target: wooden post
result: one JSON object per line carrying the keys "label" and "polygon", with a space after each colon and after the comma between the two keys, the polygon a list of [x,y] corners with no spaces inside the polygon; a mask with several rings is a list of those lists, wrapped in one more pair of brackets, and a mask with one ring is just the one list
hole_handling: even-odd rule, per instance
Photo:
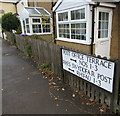
{"label": "wooden post", "polygon": [[112,102],[111,107],[112,112],[116,113],[118,105],[117,106],[118,100],[119,88],[120,74],[120,61],[116,61],[115,63],[115,67],[114,80],[113,89],[113,93],[111,94],[113,94],[112,98]]}

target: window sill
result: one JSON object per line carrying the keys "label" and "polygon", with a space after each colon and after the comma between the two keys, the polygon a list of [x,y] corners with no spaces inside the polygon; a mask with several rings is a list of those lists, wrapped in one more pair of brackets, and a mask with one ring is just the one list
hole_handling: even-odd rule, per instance
{"label": "window sill", "polygon": [[53,33],[51,33],[27,33],[27,35],[49,35]]}
{"label": "window sill", "polygon": [[68,42],[77,43],[81,44],[90,45],[91,43],[85,40],[76,40],[64,38],[57,38],[54,40],[58,40]]}

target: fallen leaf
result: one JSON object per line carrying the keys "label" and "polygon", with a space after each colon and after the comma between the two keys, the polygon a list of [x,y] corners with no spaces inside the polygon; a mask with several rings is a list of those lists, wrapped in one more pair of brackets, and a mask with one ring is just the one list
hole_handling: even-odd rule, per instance
{"label": "fallen leaf", "polygon": [[100,112],[104,112],[104,110],[102,109],[100,109]]}
{"label": "fallen leaf", "polygon": [[46,80],[48,77],[45,77]]}
{"label": "fallen leaf", "polygon": [[56,104],[57,108],[59,105],[60,104]]}
{"label": "fallen leaf", "polygon": [[74,91],[77,93],[78,93],[78,90]]}
{"label": "fallen leaf", "polygon": [[56,85],[56,83],[54,82],[51,83],[54,85]]}
{"label": "fallen leaf", "polygon": [[91,105],[91,103],[86,103],[86,105]]}
{"label": "fallen leaf", "polygon": [[89,99],[92,103],[94,100],[90,98],[91,99]]}
{"label": "fallen leaf", "polygon": [[72,97],[75,97],[75,94],[73,94]]}
{"label": "fallen leaf", "polygon": [[55,97],[55,101],[56,100],[59,98]]}
{"label": "fallen leaf", "polygon": [[80,103],[83,105],[84,103],[85,102]]}

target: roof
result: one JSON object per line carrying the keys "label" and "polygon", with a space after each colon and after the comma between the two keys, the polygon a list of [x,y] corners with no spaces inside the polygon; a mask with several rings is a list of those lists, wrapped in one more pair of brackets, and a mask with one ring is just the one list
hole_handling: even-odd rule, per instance
{"label": "roof", "polygon": [[25,8],[31,17],[32,15],[36,16],[34,15],[44,16],[42,15],[46,16],[50,16],[50,13],[45,9],[41,7],[25,7]]}
{"label": "roof", "polygon": [[0,0],[0,2],[12,3],[16,3],[21,0]]}
{"label": "roof", "polygon": [[109,1],[109,4],[106,4],[106,3],[103,5],[104,2],[107,1],[107,0],[58,0],[58,1],[54,7],[53,6],[53,11],[58,11],[65,10],[71,8],[73,8],[86,5],[89,4],[95,4],[97,2],[102,2],[99,4],[107,7],[109,6],[110,7],[114,7],[116,6],[111,3],[114,2],[119,2],[120,0],[108,0]]}

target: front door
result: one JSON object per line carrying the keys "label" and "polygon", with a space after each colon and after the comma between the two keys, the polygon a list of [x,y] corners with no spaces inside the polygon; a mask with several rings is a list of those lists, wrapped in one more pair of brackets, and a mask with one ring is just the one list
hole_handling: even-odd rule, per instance
{"label": "front door", "polygon": [[97,15],[96,20],[96,28],[95,32],[96,36],[95,43],[95,53],[96,55],[100,55],[101,57],[105,57],[110,58],[110,47],[111,33],[112,17],[112,10],[110,9],[101,8],[97,8],[96,17]]}

